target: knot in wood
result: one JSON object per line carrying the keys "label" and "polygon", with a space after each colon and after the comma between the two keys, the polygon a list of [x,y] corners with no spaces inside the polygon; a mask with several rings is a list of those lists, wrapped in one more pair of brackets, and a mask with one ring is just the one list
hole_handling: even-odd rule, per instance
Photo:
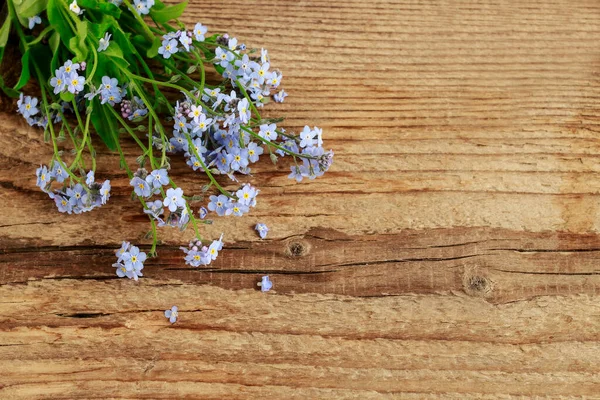
{"label": "knot in wood", "polygon": [[294,257],[302,257],[308,254],[310,250],[310,245],[308,242],[301,240],[293,240],[288,242],[286,246],[285,252],[287,256]]}
{"label": "knot in wood", "polygon": [[466,275],[463,281],[464,291],[469,295],[477,297],[488,297],[491,293],[493,289],[493,284],[487,277],[480,275]]}

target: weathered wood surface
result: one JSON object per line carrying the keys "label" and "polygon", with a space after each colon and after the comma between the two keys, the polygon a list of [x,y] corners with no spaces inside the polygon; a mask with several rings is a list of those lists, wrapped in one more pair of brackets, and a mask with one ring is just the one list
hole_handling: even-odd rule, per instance
{"label": "weathered wood surface", "polygon": [[[600,244],[600,145],[596,138],[600,128],[600,3],[594,0],[523,1],[236,1],[192,1],[184,22],[202,21],[213,31],[229,31],[249,45],[269,48],[273,64],[284,71],[284,85],[290,95],[285,104],[269,107],[271,115],[286,115],[289,130],[308,123],[324,127],[326,145],[336,151],[335,165],[325,177],[301,185],[287,179],[287,166],[274,167],[264,159],[251,180],[261,191],[258,206],[247,218],[219,219],[204,231],[207,238],[225,232],[226,249],[210,270],[187,269],[177,248],[189,235],[163,230],[159,258],[146,263],[145,278],[137,283],[114,277],[113,250],[124,239],[142,243],[148,222],[128,196],[128,184],[114,156],[102,157],[97,177],[111,179],[115,194],[106,207],[81,216],[61,216],[34,183],[35,166],[50,159],[51,149],[41,141],[40,134],[12,115],[1,114],[0,139],[0,399],[76,398],[329,399],[385,399],[600,398],[600,302],[598,297]],[[199,189],[202,183],[179,161],[172,172],[186,190]],[[265,295],[255,290],[255,284],[265,272],[272,276],[276,290]],[[171,327],[161,313],[175,303],[181,309],[181,320]],[[270,225],[269,240],[259,241],[251,228],[258,220]],[[134,146],[128,144],[128,155],[135,160]]]}

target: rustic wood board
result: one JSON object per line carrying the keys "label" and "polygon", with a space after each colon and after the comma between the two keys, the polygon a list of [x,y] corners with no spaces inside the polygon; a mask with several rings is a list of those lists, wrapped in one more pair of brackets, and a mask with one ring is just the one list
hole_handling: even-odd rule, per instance
{"label": "rustic wood board", "polygon": [[[337,152],[333,168],[325,177],[301,185],[287,179],[287,166],[260,162],[251,181],[261,189],[258,206],[247,218],[219,219],[203,233],[211,239],[225,231],[226,250],[210,269],[191,269],[184,266],[178,246],[190,235],[163,230],[159,258],[148,262],[140,283],[115,278],[112,266],[113,250],[124,239],[142,244],[148,222],[128,196],[129,186],[116,157],[103,154],[97,177],[111,179],[115,194],[105,208],[80,216],[59,215],[32,178],[37,165],[50,159],[51,148],[13,113],[0,115],[0,399],[159,398],[246,399],[451,399],[600,398],[600,267],[600,145],[595,138],[600,130],[600,4],[597,0],[475,1],[357,0],[341,1],[193,1],[184,16],[188,27],[199,19],[213,31],[228,31],[249,45],[269,48],[273,64],[283,70],[288,99],[285,104],[270,107],[269,115],[287,115],[286,128],[296,130],[307,123],[324,127],[326,144]],[[179,161],[172,172],[186,190],[198,190],[203,183]],[[254,285],[266,272],[273,278],[276,290],[264,295]],[[181,310],[179,322],[170,326],[161,313],[175,303]],[[251,228],[259,220],[271,226],[268,240],[259,241]],[[132,162],[138,154],[130,142],[126,151]]]}

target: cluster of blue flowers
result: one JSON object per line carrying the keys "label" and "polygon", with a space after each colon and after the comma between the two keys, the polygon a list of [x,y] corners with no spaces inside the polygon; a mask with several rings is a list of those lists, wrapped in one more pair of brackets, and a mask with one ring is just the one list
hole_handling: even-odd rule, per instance
{"label": "cluster of blue flowers", "polygon": [[240,216],[248,212],[250,207],[256,207],[256,197],[260,191],[249,184],[245,184],[242,188],[237,191],[234,196],[218,195],[214,195],[210,196],[210,201],[208,204],[208,210],[215,212],[219,216],[231,215]]}
{"label": "cluster of blue flowers", "polygon": [[[181,188],[168,188],[164,194],[163,186],[170,183],[167,170],[163,168],[154,170],[149,173],[145,168],[139,168],[130,182],[136,195],[145,200],[149,200],[154,195],[162,194],[163,200],[145,201],[146,207],[143,211],[156,221],[159,227],[166,226],[178,227],[183,230],[190,219],[187,203]],[[169,210],[168,216],[164,218],[165,208]]]}
{"label": "cluster of blue flowers", "polygon": [[[203,83],[180,88],[185,96],[173,105],[165,96],[157,97],[152,110],[142,90],[143,85],[151,83],[158,94],[157,80],[129,74],[123,69],[97,69],[110,72],[112,76],[89,75],[89,82],[81,73],[86,70],[86,61],[67,60],[52,76],[49,83],[55,96],[49,95],[52,104],[44,103],[45,111],[38,110],[38,98],[20,95],[17,111],[32,125],[48,127],[48,122],[59,122],[67,109],[76,114],[80,125],[75,131],[65,128],[73,138],[83,129],[79,111],[94,112],[91,102],[97,95],[102,107],[114,107],[124,119],[138,123],[151,112],[153,117],[147,126],[137,126],[140,131],[148,130],[149,145],[163,151],[160,164],[139,140],[127,123],[120,132],[129,132],[145,152],[137,161],[142,168],[148,158],[153,170],[139,169],[132,176],[130,185],[143,204],[145,213],[151,218],[154,237],[153,254],[156,243],[156,227],[172,226],[184,230],[191,220],[197,233],[196,219],[188,203],[189,199],[196,200],[196,196],[187,197],[169,178],[170,154],[181,153],[192,170],[207,172],[212,182],[203,191],[213,186],[221,192],[208,197],[208,203],[198,211],[199,219],[205,219],[210,211],[218,216],[242,216],[257,204],[258,189],[247,183],[234,192],[225,191],[211,174],[225,175],[237,183],[239,175],[250,175],[252,166],[267,152],[274,163],[286,155],[294,159],[289,178],[299,181],[305,178],[314,179],[329,169],[333,161],[333,151],[324,151],[321,128],[307,126],[297,135],[277,126],[278,120],[261,118],[257,110],[270,101],[283,102],[288,94],[280,88],[283,73],[271,68],[268,51],[262,48],[259,54],[227,35],[206,38],[207,28],[198,22],[191,31],[183,29],[165,33],[158,51],[167,72],[176,70],[180,59],[196,59],[199,63],[213,47],[215,58],[210,60],[225,80],[221,85],[214,86]],[[88,173],[84,181],[72,172],[88,169],[81,161],[82,150],[88,145],[90,153],[94,154],[86,125],[82,142],[77,147],[72,167],[65,166],[58,151],[50,168],[42,165],[37,171],[37,185],[53,199],[60,213],[78,214],[106,204],[110,196],[110,181],[95,182],[94,171]],[[117,252],[116,272],[118,276],[138,280],[147,254],[125,241]],[[205,246],[199,239],[180,249],[185,253],[185,263],[193,267],[206,266],[216,259],[223,246],[222,236]],[[132,0],[133,8],[141,15],[147,15],[156,0]],[[162,118],[154,114],[155,110],[171,110],[166,120],[173,123],[173,132],[165,132]],[[107,32],[98,41],[97,53],[107,51],[111,45],[111,34]],[[254,228],[261,238],[265,239],[270,228],[259,222]],[[82,15],[85,11],[73,0],[69,7],[74,14]],[[261,284],[261,290],[267,291],[273,286],[266,275]],[[177,88],[173,83],[189,77],[176,75],[165,86]],[[29,20],[30,30],[42,21],[37,15]],[[177,309],[172,309],[167,317],[177,319]],[[114,4],[121,7],[123,0],[110,0]],[[119,81],[121,72],[127,79]],[[60,99],[74,98],[72,103]],[[112,54],[109,50],[103,57]]]}
{"label": "cluster of blue flowers", "polygon": [[[37,181],[37,185],[55,201],[56,205],[60,213],[77,214],[90,211],[95,208],[104,205],[110,197],[111,184],[108,179],[101,184],[95,181],[94,171],[89,171],[84,185],[78,183],[68,186],[64,184],[69,175],[67,171],[67,167],[58,161],[54,161],[51,169],[44,165],[40,166],[36,171]],[[51,185],[55,181],[64,185],[61,188],[52,190]]]}
{"label": "cluster of blue flowers", "polygon": [[115,273],[120,277],[126,277],[137,281],[139,276],[143,276],[141,271],[144,267],[143,263],[145,262],[147,257],[145,252],[140,251],[138,247],[132,245],[128,242],[123,241],[121,248],[116,251],[117,262],[112,265],[117,268]]}
{"label": "cluster of blue flowers", "polygon": [[207,29],[201,23],[197,23],[192,31],[181,30],[173,32],[170,32],[164,35],[161,45],[158,50],[158,53],[162,55],[165,59],[169,59],[174,54],[180,51],[188,52],[193,49],[192,42],[193,44],[192,38],[199,42],[204,42]]}
{"label": "cluster of blue flowers", "polygon": [[214,240],[209,246],[203,246],[200,240],[190,242],[188,248],[183,247],[179,248],[186,254],[185,258],[186,264],[195,267],[204,266],[208,265],[217,258],[219,251],[223,248],[223,244],[222,240],[223,236],[222,234],[218,240]]}
{"label": "cluster of blue flowers", "polygon": [[44,128],[47,126],[48,118],[39,110],[37,106],[39,101],[36,97],[24,96],[22,92],[18,101],[17,102],[18,107],[17,112],[23,116],[26,120],[30,126],[39,126]]}
{"label": "cluster of blue flowers", "polygon": [[77,73],[80,69],[85,71],[85,66],[83,66],[79,63],[73,63],[72,60],[68,60],[65,64],[55,71],[55,76],[50,79],[50,84],[54,89],[54,94],[58,94],[67,91],[74,94],[81,92],[84,88],[85,78]]}

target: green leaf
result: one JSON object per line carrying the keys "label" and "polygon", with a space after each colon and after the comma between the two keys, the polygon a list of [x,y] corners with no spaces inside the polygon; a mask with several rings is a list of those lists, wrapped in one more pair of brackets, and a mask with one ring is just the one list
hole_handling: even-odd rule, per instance
{"label": "green leaf", "polygon": [[108,105],[101,105],[96,97],[93,102],[94,111],[90,114],[92,123],[97,133],[109,149],[115,151],[117,148],[114,136],[118,135],[114,117],[109,113],[106,107],[111,107]]}
{"label": "green leaf", "polygon": [[62,100],[69,103],[74,99],[74,94],[70,92],[63,92],[59,94],[61,99]]}
{"label": "green leaf", "polygon": [[63,17],[61,10],[62,5],[61,0],[48,0],[47,9],[47,13],[49,21],[55,28],[58,33],[60,38],[64,45],[68,48],[70,47],[70,41],[74,36],[72,31],[66,20]]}
{"label": "green leaf", "polygon": [[88,26],[87,21],[83,21],[77,24],[77,36],[71,38],[69,42],[69,48],[75,55],[78,61],[85,61],[88,55],[88,48],[86,45],[85,41],[87,34],[87,28]]}
{"label": "green leaf", "polygon": [[187,0],[182,3],[171,6],[165,7],[161,9],[154,7],[150,10],[150,16],[155,22],[159,24],[166,23],[171,20],[179,18],[183,13],[188,4]]}
{"label": "green leaf", "polygon": [[3,78],[0,75],[0,89],[8,96],[14,98],[18,98],[19,96],[19,92],[12,88],[5,85]]}
{"label": "green leaf", "polygon": [[27,18],[32,17],[39,14],[46,9],[47,1],[43,0],[23,0],[20,2],[14,1],[15,9],[20,18]]}
{"label": "green leaf", "polygon": [[18,90],[22,88],[22,87],[26,85],[30,78],[30,69],[29,62],[30,50],[27,50],[23,55],[21,60],[22,64],[22,66],[21,75],[19,80],[13,89]]}
{"label": "green leaf", "polygon": [[146,55],[149,58],[153,58],[157,56],[158,56],[158,50],[161,45],[161,40],[159,37],[155,37],[151,47],[147,50]]}
{"label": "green leaf", "polygon": [[11,22],[10,18],[7,18],[4,23],[0,29],[0,62],[2,61],[4,50],[8,41],[10,30],[10,22]]}
{"label": "green leaf", "polygon": [[94,10],[99,11],[103,14],[110,15],[119,18],[122,11],[115,5],[109,2],[99,2],[96,0],[78,0],[78,5],[86,10]]}

